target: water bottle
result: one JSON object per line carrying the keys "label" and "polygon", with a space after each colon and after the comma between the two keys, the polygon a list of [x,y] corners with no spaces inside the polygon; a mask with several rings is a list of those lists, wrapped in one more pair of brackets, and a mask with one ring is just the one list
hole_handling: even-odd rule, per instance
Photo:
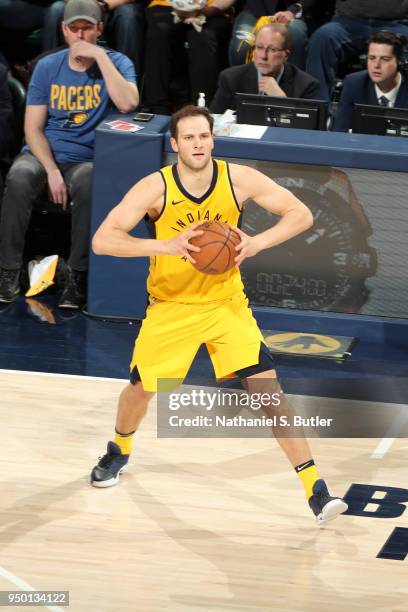
{"label": "water bottle", "polygon": [[198,95],[197,106],[203,108],[206,106],[205,97],[205,93],[200,91]]}

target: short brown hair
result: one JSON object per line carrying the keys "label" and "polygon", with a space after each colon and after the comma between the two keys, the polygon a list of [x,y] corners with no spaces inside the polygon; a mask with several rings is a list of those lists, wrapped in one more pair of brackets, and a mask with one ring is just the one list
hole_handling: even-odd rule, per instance
{"label": "short brown hair", "polygon": [[368,40],[367,47],[367,54],[369,51],[369,47],[372,43],[389,45],[392,49],[392,52],[396,59],[398,64],[403,63],[404,59],[404,50],[407,40],[404,36],[400,34],[387,31],[378,31],[373,34]]}
{"label": "short brown hair", "polygon": [[187,105],[176,112],[172,115],[170,123],[170,132],[171,136],[175,139],[177,138],[177,128],[179,121],[185,118],[190,117],[202,116],[207,119],[210,129],[211,133],[213,133],[213,126],[214,122],[213,118],[209,112],[207,108],[191,105]]}

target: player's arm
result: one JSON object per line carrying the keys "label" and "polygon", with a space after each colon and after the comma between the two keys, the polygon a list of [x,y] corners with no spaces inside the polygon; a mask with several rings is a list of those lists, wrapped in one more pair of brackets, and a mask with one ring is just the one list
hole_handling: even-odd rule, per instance
{"label": "player's arm", "polygon": [[146,213],[155,218],[159,215],[163,205],[164,191],[164,183],[160,173],[156,172],[144,178],[131,188],[120,203],[111,211],[95,233],[92,242],[94,253],[119,257],[134,257],[164,255],[177,255],[185,256],[191,261],[193,261],[188,251],[199,251],[199,249],[188,243],[193,236],[202,234],[202,230],[196,230],[199,224],[192,224],[189,229],[172,239],[162,240],[134,237],[128,233],[142,220]]}
{"label": "player's arm", "polygon": [[289,191],[278,184],[264,174],[253,168],[234,164],[230,164],[230,173],[236,196],[241,203],[250,198],[264,209],[281,217],[276,225],[254,236],[250,237],[240,230],[238,230],[241,236],[241,243],[236,247],[238,254],[236,260],[237,266],[247,257],[255,255],[262,250],[279,245],[309,228],[313,223],[313,217],[308,207],[304,204]]}

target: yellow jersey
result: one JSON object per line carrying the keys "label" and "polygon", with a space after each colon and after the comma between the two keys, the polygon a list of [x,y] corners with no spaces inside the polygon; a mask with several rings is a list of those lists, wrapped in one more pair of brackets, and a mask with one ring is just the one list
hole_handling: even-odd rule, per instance
{"label": "yellow jersey", "polygon": [[[241,210],[235,197],[229,173],[228,165],[225,161],[213,160],[213,177],[207,192],[199,198],[193,196],[186,191],[180,181],[176,164],[165,167],[160,171],[165,185],[164,202],[160,215],[155,221],[149,220],[150,235],[159,240],[172,239],[198,221],[222,221],[236,227],[240,220]],[[179,256],[162,255],[150,257],[150,264],[147,288],[149,295],[159,300],[183,303],[206,303],[225,299],[243,290],[243,285],[240,273],[236,267],[220,275],[209,275],[198,271],[185,257]]]}

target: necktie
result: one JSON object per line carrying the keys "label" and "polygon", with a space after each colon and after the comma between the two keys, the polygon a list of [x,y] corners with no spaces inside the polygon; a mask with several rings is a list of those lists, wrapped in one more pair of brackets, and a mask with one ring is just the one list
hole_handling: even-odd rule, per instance
{"label": "necktie", "polygon": [[380,96],[378,99],[379,104],[382,106],[387,107],[389,104],[389,99],[385,96]]}

